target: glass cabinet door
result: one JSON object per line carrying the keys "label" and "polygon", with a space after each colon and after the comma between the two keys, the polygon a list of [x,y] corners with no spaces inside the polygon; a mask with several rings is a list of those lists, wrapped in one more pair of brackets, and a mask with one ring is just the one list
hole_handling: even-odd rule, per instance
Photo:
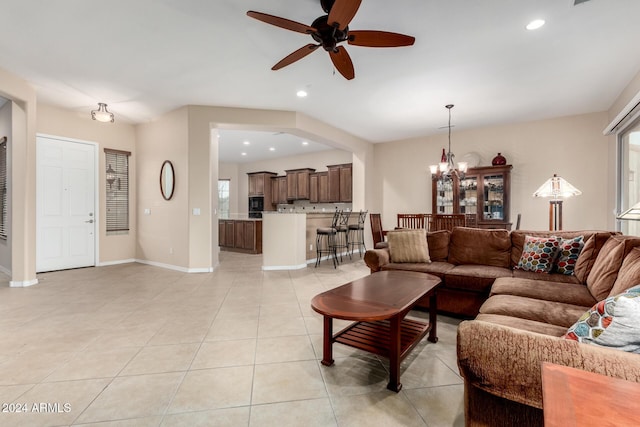
{"label": "glass cabinet door", "polygon": [[478,187],[477,176],[466,176],[464,179],[460,180],[459,191],[459,197],[460,211],[459,213],[476,215],[477,213],[478,196],[477,191]]}
{"label": "glass cabinet door", "polygon": [[494,175],[485,175],[483,185],[484,189],[483,194],[484,203],[483,214],[483,220],[503,220],[505,216],[504,201],[504,174],[496,174]]}
{"label": "glass cabinet door", "polygon": [[451,180],[440,180],[440,178],[437,182],[437,214],[450,214],[454,213],[454,208],[453,204],[454,200],[453,181]]}

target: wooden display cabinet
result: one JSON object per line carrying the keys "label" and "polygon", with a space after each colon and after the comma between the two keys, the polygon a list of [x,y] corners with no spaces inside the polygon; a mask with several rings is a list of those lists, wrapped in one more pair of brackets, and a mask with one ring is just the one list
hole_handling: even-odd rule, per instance
{"label": "wooden display cabinet", "polygon": [[482,228],[496,229],[501,228],[510,230],[512,225],[510,221],[510,176],[512,165],[469,168],[463,180],[453,175],[451,180],[442,180],[432,176],[432,212],[438,214],[462,214],[472,215],[477,227]]}

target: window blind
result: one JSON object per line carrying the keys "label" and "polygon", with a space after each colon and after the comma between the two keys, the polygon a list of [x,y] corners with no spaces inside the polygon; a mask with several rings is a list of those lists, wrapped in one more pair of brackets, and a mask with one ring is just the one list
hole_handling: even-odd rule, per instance
{"label": "window blind", "polygon": [[0,204],[1,202],[0,211],[0,238],[5,239],[7,238],[7,230],[8,226],[7,222],[8,218],[8,192],[7,183],[8,179],[7,174],[7,137],[2,137],[0,140]]}
{"label": "window blind", "polygon": [[129,160],[130,152],[109,149],[105,149],[106,183],[106,230],[108,234],[121,232],[129,230]]}

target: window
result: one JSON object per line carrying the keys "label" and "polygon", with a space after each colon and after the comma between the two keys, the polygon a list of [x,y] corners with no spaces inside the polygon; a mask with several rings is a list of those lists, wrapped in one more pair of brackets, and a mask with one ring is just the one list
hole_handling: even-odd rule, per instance
{"label": "window", "polygon": [[0,140],[0,210],[1,213],[0,218],[0,239],[7,239],[8,217],[8,188],[7,184],[8,180],[7,173],[7,137],[2,137]]}
{"label": "window", "polygon": [[117,234],[127,234],[129,229],[129,157],[131,153],[117,150],[105,149],[106,171],[106,231],[108,235]]}
{"label": "window", "polygon": [[225,179],[221,180],[218,180],[218,200],[219,218],[229,218],[230,210],[230,204],[229,200],[230,196],[230,179]]}

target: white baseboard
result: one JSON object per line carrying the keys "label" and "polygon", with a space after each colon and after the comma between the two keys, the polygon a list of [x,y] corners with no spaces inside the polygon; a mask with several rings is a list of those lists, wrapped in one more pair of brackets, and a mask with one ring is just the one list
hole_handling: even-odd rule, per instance
{"label": "white baseboard", "polygon": [[34,285],[38,283],[38,279],[32,279],[34,280],[24,281],[10,281],[9,283],[10,287],[28,287]]}
{"label": "white baseboard", "polygon": [[178,271],[186,273],[209,273],[214,271],[214,268],[210,267],[211,268],[189,268],[178,266],[162,263],[152,261],[136,259],[135,262],[143,264],[150,265],[162,268]]}
{"label": "white baseboard", "polygon": [[285,266],[262,266],[262,270],[265,271],[286,270],[296,270],[306,268],[308,263],[304,263],[306,264],[293,265]]}
{"label": "white baseboard", "polygon": [[131,263],[137,262],[137,260],[135,259],[124,259],[126,260],[121,260],[102,262],[97,264],[98,267],[108,266],[115,265]]}

